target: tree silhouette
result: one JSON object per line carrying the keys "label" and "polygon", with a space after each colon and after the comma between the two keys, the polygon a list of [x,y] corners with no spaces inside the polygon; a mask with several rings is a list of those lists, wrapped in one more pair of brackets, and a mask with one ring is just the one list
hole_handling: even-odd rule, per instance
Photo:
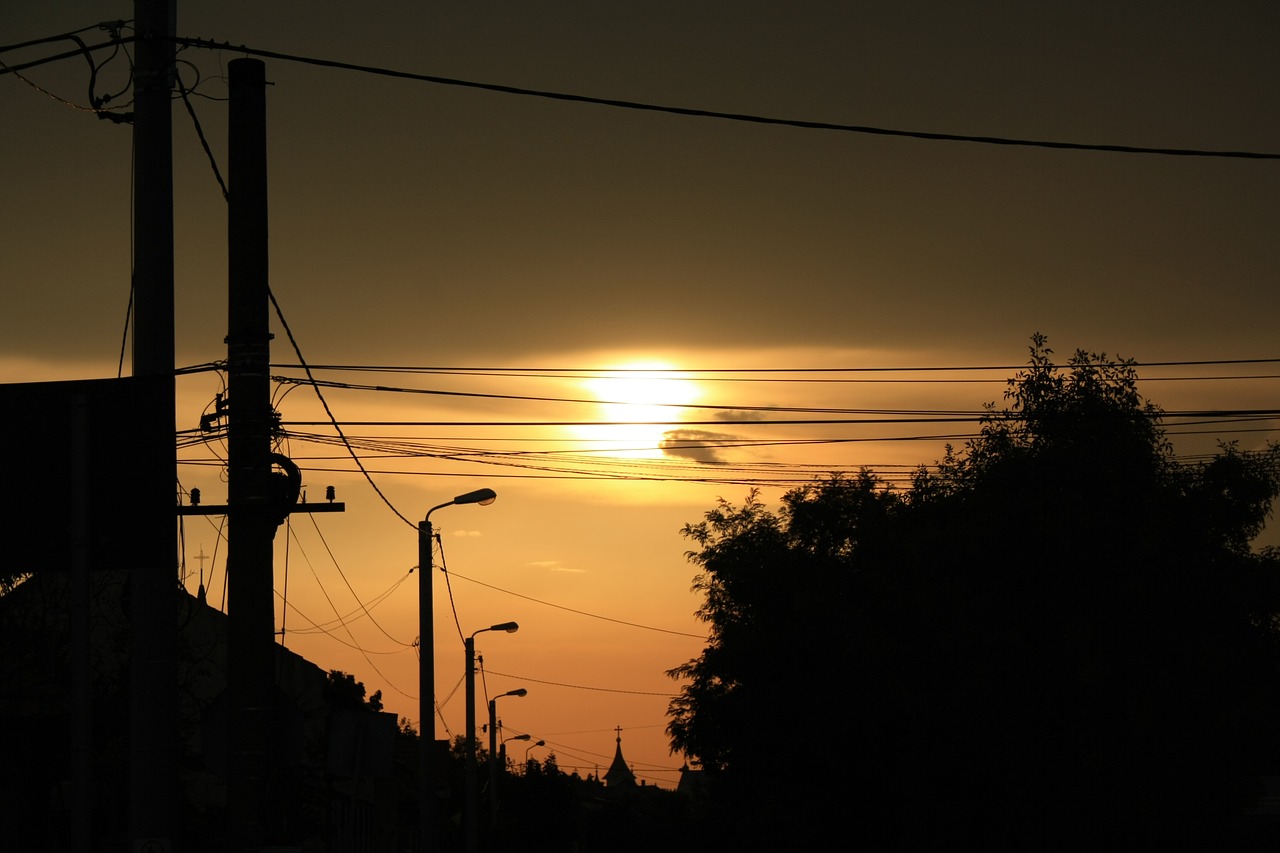
{"label": "tree silhouette", "polygon": [[[326,673],[326,695],[334,706],[358,710],[379,711],[383,710],[381,689],[366,698],[366,689],[364,683],[355,680],[355,675],[334,669]],[[406,727],[402,724],[398,727],[402,730]]]}
{"label": "tree silhouette", "polygon": [[1246,838],[1259,777],[1280,764],[1280,743],[1270,722],[1280,707],[1277,679],[1280,559],[1249,549],[1279,491],[1275,449],[1249,454],[1229,445],[1207,464],[1179,464],[1159,424],[1160,411],[1139,396],[1134,364],[1078,351],[1064,368],[1054,365],[1044,337],[1036,335],[1028,368],[1011,379],[1003,410],[990,405],[979,436],[898,493],[870,474],[819,482],[788,494],[775,515],[752,493],[740,508],[723,503],[684,532],[699,548],[691,553],[712,637],[702,655],[670,672],[686,682],[670,709],[672,744],[712,773],[725,824],[785,844],[834,826],[889,847],[964,846],[1076,849],[1106,840],[1139,846]]}

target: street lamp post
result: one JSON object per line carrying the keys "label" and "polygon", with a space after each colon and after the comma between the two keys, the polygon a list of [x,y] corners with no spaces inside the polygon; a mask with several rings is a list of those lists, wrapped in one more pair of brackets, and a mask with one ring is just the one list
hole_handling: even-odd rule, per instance
{"label": "street lamp post", "polygon": [[525,773],[527,777],[529,772],[530,760],[529,754],[533,748],[545,746],[545,740],[539,739],[537,742],[532,744],[526,748],[525,761]]}
{"label": "street lamp post", "polygon": [[465,786],[464,809],[465,837],[465,853],[478,853],[477,801],[478,797],[475,728],[475,696],[474,692],[475,670],[475,652],[474,639],[477,634],[489,631],[515,632],[520,628],[516,622],[505,622],[477,630],[464,640],[466,657],[464,693],[465,691],[466,717],[464,778]]}
{"label": "street lamp post", "polygon": [[422,851],[435,850],[435,786],[433,753],[435,748],[434,654],[432,546],[434,534],[430,519],[432,512],[451,505],[476,504],[487,506],[496,499],[496,492],[486,488],[459,495],[450,501],[431,508],[418,528],[419,614],[419,740],[419,825]]}
{"label": "street lamp post", "polygon": [[506,753],[506,743],[510,741],[528,741],[532,740],[532,735],[526,733],[517,735],[503,739],[499,747],[500,755],[500,766],[504,772],[507,766]]}
{"label": "street lamp post", "polygon": [[[488,703],[489,719],[489,777],[490,827],[491,833],[496,833],[498,818],[499,759],[505,766],[505,741],[500,756],[498,746],[496,705],[497,699],[509,696],[523,697],[527,695],[527,690],[523,688],[518,688],[491,698]],[[523,739],[528,739],[529,735],[523,735]]]}

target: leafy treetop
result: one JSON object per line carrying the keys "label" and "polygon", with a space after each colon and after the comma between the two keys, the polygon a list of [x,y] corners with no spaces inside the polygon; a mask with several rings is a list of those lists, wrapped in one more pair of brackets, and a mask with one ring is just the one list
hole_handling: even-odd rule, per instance
{"label": "leafy treetop", "polygon": [[[898,492],[871,473],[822,480],[788,493],[774,512],[752,491],[741,506],[723,501],[685,530],[710,638],[701,655],[669,671],[683,686],[669,707],[671,743],[717,778],[724,830],[794,848],[800,825],[818,831],[834,819],[890,848],[966,845],[1076,849],[1099,842],[1219,841],[1244,831],[1260,774],[1280,771],[1280,738],[1272,722],[1280,707],[1280,554],[1250,548],[1280,491],[1276,447],[1250,453],[1228,444],[1208,463],[1180,464],[1161,426],[1159,409],[1139,395],[1135,363],[1081,351],[1058,367],[1044,337],[1035,335],[1029,365],[1010,381],[1003,410],[990,405],[978,436]],[[806,751],[799,745],[820,736],[823,749]]]}

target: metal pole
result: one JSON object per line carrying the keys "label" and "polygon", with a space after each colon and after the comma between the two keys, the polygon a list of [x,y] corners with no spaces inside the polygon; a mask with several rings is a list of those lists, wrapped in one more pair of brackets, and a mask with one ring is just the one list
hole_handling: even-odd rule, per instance
{"label": "metal pole", "polygon": [[435,825],[435,796],[434,751],[435,735],[433,611],[433,574],[432,555],[433,529],[428,517],[419,525],[418,558],[419,574],[419,684],[420,702],[419,798],[421,851],[432,851],[436,848]]}
{"label": "metal pole", "polygon": [[477,805],[478,795],[475,732],[475,710],[474,679],[475,665],[474,636],[465,638],[466,664],[465,677],[466,721],[465,746],[465,794],[464,799],[465,853],[478,853]]}
{"label": "metal pole", "polygon": [[496,831],[498,811],[497,789],[498,781],[498,752],[496,702],[496,697],[488,701],[489,721],[489,754],[488,758],[489,772],[489,781],[490,827],[491,831]]}

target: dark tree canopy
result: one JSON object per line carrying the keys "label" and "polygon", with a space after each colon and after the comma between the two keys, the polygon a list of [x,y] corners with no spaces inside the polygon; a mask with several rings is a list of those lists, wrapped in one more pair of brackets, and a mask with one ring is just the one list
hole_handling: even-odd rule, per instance
{"label": "dark tree canopy", "polygon": [[1260,776],[1280,773],[1280,689],[1280,557],[1250,549],[1280,489],[1275,450],[1249,453],[1228,445],[1210,462],[1186,465],[1175,458],[1154,407],[1139,396],[1134,364],[1080,351],[1064,366],[1054,365],[1043,336],[1034,337],[1029,367],[1010,380],[1004,409],[990,406],[979,436],[899,493],[871,474],[831,478],[788,493],[775,513],[752,492],[740,507],[724,502],[686,530],[711,635],[704,653],[670,672],[685,683],[670,708],[671,743],[714,776],[726,825],[784,844],[831,827],[889,848],[952,847],[1075,849],[1105,841],[1122,846],[1244,838],[1256,830],[1246,815],[1258,799]]}
{"label": "dark tree canopy", "polygon": [[381,690],[376,691],[366,699],[366,689],[363,683],[356,680],[354,675],[338,670],[329,670],[326,677],[326,694],[336,706],[359,710],[383,711]]}

